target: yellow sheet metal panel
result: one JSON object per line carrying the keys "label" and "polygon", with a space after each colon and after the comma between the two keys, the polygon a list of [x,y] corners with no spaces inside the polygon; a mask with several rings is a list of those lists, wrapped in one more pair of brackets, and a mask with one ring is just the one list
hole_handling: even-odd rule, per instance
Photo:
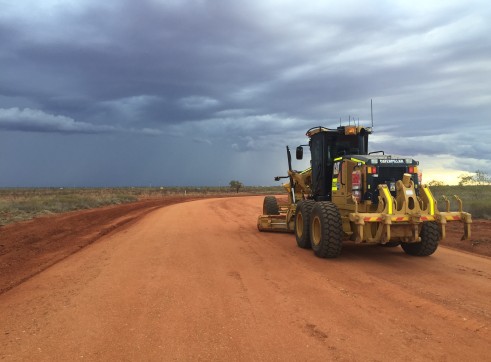
{"label": "yellow sheet metal panel", "polygon": [[389,191],[386,187],[383,187],[382,189],[387,200],[388,204],[388,214],[393,214],[393,207],[392,196]]}
{"label": "yellow sheet metal panel", "polygon": [[428,189],[429,188],[423,187],[423,189],[429,201],[430,211],[430,215],[434,215],[435,212],[434,207],[434,201],[433,197],[431,193]]}

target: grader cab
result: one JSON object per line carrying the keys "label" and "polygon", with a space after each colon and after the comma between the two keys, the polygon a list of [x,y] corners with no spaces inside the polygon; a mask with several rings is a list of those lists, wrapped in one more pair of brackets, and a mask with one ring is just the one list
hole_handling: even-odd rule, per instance
{"label": "grader cab", "polygon": [[[462,210],[462,200],[455,196],[459,206],[458,211],[450,211],[450,204],[447,199],[446,211],[440,211],[429,187],[420,183],[418,175],[418,162],[411,158],[386,154],[382,151],[368,152],[368,137],[373,129],[359,126],[341,126],[336,129],[316,127],[307,131],[311,156],[311,167],[301,172],[292,170],[290,149],[287,147],[289,169],[288,176],[278,177],[274,179],[288,178],[290,182],[283,184],[288,194],[288,204],[280,204],[274,196],[266,196],[263,206],[263,214],[258,219],[258,230],[263,231],[295,232],[298,247],[311,248],[318,257],[334,258],[340,255],[343,241],[350,240],[359,243],[381,244],[387,246],[400,246],[407,254],[427,257],[435,252],[441,239],[445,237],[445,227],[447,222],[461,221],[464,225],[463,239],[470,239],[472,216]],[[303,159],[303,146],[296,148],[296,159]]]}

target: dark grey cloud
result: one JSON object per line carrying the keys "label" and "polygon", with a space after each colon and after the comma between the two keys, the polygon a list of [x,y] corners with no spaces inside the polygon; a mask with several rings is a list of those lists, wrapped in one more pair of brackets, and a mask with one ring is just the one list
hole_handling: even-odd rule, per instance
{"label": "dark grey cloud", "polygon": [[[0,20],[0,129],[14,139],[21,132],[39,133],[38,143],[46,138],[40,134],[52,133],[60,136],[49,139],[62,149],[71,142],[66,136],[83,134],[88,145],[93,137],[105,137],[107,141],[132,135],[143,143],[140,149],[135,145],[134,152],[145,160],[145,152],[176,157],[186,162],[161,161],[179,169],[173,180],[168,180],[155,170],[141,168],[139,158],[127,157],[127,167],[141,173],[141,182],[152,178],[187,184],[215,183],[223,175],[235,178],[234,173],[242,175],[247,183],[269,183],[270,176],[257,176],[283,170],[283,150],[286,143],[293,145],[304,142],[306,129],[319,124],[333,126],[350,118],[367,122],[370,118],[370,99],[374,100],[375,132],[373,147],[396,153],[445,156],[456,170],[472,170],[476,163],[491,167],[491,158],[486,140],[491,136],[489,117],[491,113],[491,42],[489,38],[491,7],[486,1],[432,3],[408,1],[390,2],[336,1],[298,3],[294,1],[198,1],[122,0],[109,2],[83,1],[60,2],[53,0],[38,2],[26,0],[2,5]],[[100,140],[97,154],[73,150],[73,157],[84,155],[96,165],[109,153]],[[94,166],[94,185],[104,176],[104,183],[111,179],[111,168],[102,171]],[[20,160],[0,159],[0,167],[14,169]],[[161,143],[148,142],[145,134],[161,136]],[[125,148],[125,142],[108,142],[107,147]],[[18,150],[13,142],[4,152],[12,155]],[[466,159],[464,166],[452,162],[452,157]]]}
{"label": "dark grey cloud", "polygon": [[21,109],[17,108],[3,109],[0,108],[0,130],[12,131],[49,133],[72,134],[97,134],[121,132],[139,133],[149,135],[158,135],[163,132],[155,129],[146,128],[138,129],[122,129],[118,127],[106,125],[99,125],[83,122],[78,122],[66,116],[55,115],[49,114],[39,110],[35,110],[27,108]]}
{"label": "dark grey cloud", "polygon": [[0,109],[0,129],[14,131],[44,132],[67,133],[101,133],[112,132],[116,129],[112,126],[107,126],[95,125],[83,122],[77,122],[70,118],[65,116],[52,115],[38,110],[34,110],[27,108],[24,109],[14,108],[8,109]]}

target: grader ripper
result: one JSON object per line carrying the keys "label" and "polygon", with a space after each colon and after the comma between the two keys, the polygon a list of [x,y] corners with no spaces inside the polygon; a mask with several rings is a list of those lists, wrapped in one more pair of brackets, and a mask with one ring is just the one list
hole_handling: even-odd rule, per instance
{"label": "grader ripper", "polygon": [[[259,216],[257,225],[260,231],[294,232],[299,248],[312,248],[317,257],[332,258],[340,255],[343,241],[348,239],[357,243],[381,244],[385,246],[400,246],[408,255],[427,256],[434,253],[440,240],[444,238],[446,222],[459,221],[464,224],[463,239],[470,239],[471,215],[463,211],[461,200],[456,196],[459,211],[450,211],[450,201],[445,197],[446,212],[439,212],[437,203],[428,186],[421,184],[418,175],[418,161],[406,157],[386,155],[383,151],[368,152],[368,136],[373,131],[370,127],[350,126],[341,126],[336,129],[316,127],[307,131],[311,156],[311,167],[301,172],[292,170],[290,150],[287,145],[288,167],[288,176],[279,176],[274,179],[289,178],[290,182],[283,184],[288,194],[288,204],[281,203],[273,196],[266,196],[263,205],[263,215]],[[296,148],[296,159],[303,159],[303,145]]]}

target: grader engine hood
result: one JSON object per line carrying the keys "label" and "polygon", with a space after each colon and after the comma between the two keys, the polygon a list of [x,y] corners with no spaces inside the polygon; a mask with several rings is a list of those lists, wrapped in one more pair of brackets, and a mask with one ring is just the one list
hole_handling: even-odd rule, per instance
{"label": "grader engine hood", "polygon": [[396,182],[402,179],[404,174],[410,174],[419,196],[419,189],[420,181],[418,175],[418,161],[400,156],[380,155],[349,155],[340,157],[334,159],[332,186],[333,192],[343,189],[344,185],[351,182],[350,174],[354,171],[360,173],[359,201],[371,201],[372,204],[377,204],[380,196],[378,185],[382,184],[386,185],[388,190],[394,198],[396,195]]}
{"label": "grader engine hood", "polygon": [[380,156],[376,157],[370,156],[361,157],[364,165],[366,165],[367,171],[366,178],[367,188],[362,199],[369,200],[376,205],[379,195],[378,184],[386,184],[392,196],[396,197],[396,182],[402,179],[404,174],[410,174],[415,186],[417,192],[417,196],[419,196],[419,188],[420,182],[418,168],[419,162],[409,158],[405,158],[401,156]]}

